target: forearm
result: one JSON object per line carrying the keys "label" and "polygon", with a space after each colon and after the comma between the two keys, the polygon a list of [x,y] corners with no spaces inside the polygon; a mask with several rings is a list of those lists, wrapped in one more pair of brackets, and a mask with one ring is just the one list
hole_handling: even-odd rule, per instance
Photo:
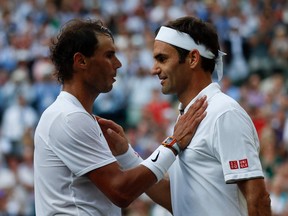
{"label": "forearm", "polygon": [[171,212],[172,213],[171,197],[170,188],[170,183],[168,179],[162,179],[161,181],[156,184],[155,184],[146,191],[146,194],[156,203],[160,205]]}
{"label": "forearm", "polygon": [[[120,207],[125,207],[131,203],[135,199],[150,188],[154,184],[161,181],[170,166],[175,161],[175,156],[172,150],[163,146],[159,146],[151,155],[151,156],[144,161],[136,154],[131,147],[124,155],[117,156],[118,163],[113,163],[104,167],[104,168],[97,169],[98,175],[89,175],[90,180],[91,179],[101,188],[100,184],[104,184],[103,191],[102,192],[115,204]],[[171,209],[169,206],[169,202],[165,201],[168,197],[160,194],[165,191],[158,191],[158,195],[156,191],[158,188],[164,189],[159,186],[162,184],[157,184],[158,187],[151,189],[149,194],[153,200],[161,205]],[[104,181],[99,182],[99,176],[102,176]],[[164,188],[169,190],[169,186]],[[109,182],[105,177],[109,178]],[[121,169],[118,168],[120,164]]]}
{"label": "forearm", "polygon": [[[171,206],[170,187],[170,183],[168,178],[164,178],[155,184],[147,190],[146,189],[146,194],[155,202],[165,208],[171,211]],[[143,160],[130,146],[128,151],[124,154],[116,157],[121,167],[125,170],[133,168],[138,166]]]}
{"label": "forearm", "polygon": [[246,200],[248,209],[248,215],[251,216],[270,216],[272,215],[271,208],[271,203],[270,196],[266,189],[264,179],[262,178],[257,178],[259,179],[254,179],[243,181],[238,182],[237,184],[239,188],[243,194]]}
{"label": "forearm", "polygon": [[119,198],[116,201],[118,206],[122,207],[126,207],[133,201],[146,191],[153,185],[157,182],[157,179],[153,172],[144,166],[142,165],[137,166],[137,167],[124,171],[121,176],[115,177],[111,184],[114,189],[114,193],[111,197],[111,199]]}
{"label": "forearm", "polygon": [[259,199],[255,202],[254,202],[247,200],[248,211],[248,215],[251,216],[272,216],[272,214],[270,200],[269,194],[266,194],[266,195]]}
{"label": "forearm", "polygon": [[125,171],[121,170],[117,162],[113,162],[100,168],[93,170],[86,175],[111,201],[112,202],[119,207],[124,208],[128,206],[129,204],[143,193],[150,187],[157,182],[157,179],[153,172],[144,166],[140,165],[134,168]]}

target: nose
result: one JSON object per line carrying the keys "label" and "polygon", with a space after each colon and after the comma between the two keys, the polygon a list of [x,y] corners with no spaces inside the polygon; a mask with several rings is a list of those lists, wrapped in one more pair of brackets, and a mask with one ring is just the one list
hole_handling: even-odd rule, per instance
{"label": "nose", "polygon": [[120,68],[122,65],[122,64],[118,58],[116,56],[116,60],[115,65],[116,69]]}
{"label": "nose", "polygon": [[160,73],[160,69],[155,62],[152,68],[151,73],[152,75],[156,75]]}

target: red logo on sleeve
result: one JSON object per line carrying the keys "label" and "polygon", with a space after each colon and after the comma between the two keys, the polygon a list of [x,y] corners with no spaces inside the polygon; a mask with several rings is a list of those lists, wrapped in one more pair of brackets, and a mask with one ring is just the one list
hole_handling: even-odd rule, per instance
{"label": "red logo on sleeve", "polygon": [[248,160],[246,159],[241,159],[243,160],[239,160],[240,168],[242,169],[243,168],[247,168],[248,166]]}
{"label": "red logo on sleeve", "polygon": [[238,169],[238,162],[236,161],[229,161],[230,169]]}

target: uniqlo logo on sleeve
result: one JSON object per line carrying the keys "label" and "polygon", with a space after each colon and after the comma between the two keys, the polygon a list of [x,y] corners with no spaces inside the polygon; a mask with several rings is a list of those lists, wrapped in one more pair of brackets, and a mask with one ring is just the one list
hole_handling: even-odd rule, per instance
{"label": "uniqlo logo on sleeve", "polygon": [[238,162],[236,161],[229,161],[230,169],[238,169]]}
{"label": "uniqlo logo on sleeve", "polygon": [[239,160],[240,168],[242,169],[243,168],[247,168],[248,166],[248,160],[246,159],[241,159],[243,160]]}

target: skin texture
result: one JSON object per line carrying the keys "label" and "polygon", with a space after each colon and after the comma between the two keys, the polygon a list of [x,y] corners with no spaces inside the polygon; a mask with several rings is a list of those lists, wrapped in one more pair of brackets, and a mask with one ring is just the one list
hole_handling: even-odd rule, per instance
{"label": "skin texture", "polygon": [[[201,120],[205,117],[206,113],[205,111],[208,105],[206,101],[206,97],[204,97],[198,100],[197,100],[195,104],[189,109],[185,115],[180,116],[178,121],[174,128],[174,132],[173,136],[179,141],[179,145],[184,149],[190,141],[192,136],[194,135],[199,124]],[[97,120],[102,129],[104,135],[107,141],[112,152],[114,156],[120,155],[126,152],[128,148],[128,141],[125,135],[125,133],[122,127],[114,122],[113,121],[97,117]],[[170,187],[170,183],[168,178],[163,179],[156,184],[149,188],[148,186],[143,192],[147,192],[145,193],[156,202],[171,212],[172,212],[171,199]],[[124,188],[120,187],[119,189],[125,189],[120,193],[124,194],[130,191],[133,193],[139,188],[130,188],[133,183],[129,184],[131,179],[129,174],[128,179],[124,180],[123,184],[126,186]],[[138,174],[142,174],[135,172],[139,167],[143,167],[141,165],[133,169],[129,169],[126,173],[133,173],[133,179]],[[149,172],[141,179],[140,177],[139,181],[143,181],[146,185],[151,179],[147,179]],[[189,134],[188,136],[185,134]]]}
{"label": "skin texture", "polygon": [[[208,71],[204,71],[201,67],[201,57],[198,50],[194,50],[190,51],[183,64],[179,64],[179,58],[176,49],[172,46],[166,43],[159,41],[154,41],[154,56],[155,62],[152,70],[152,74],[158,76],[162,89],[162,94],[176,94],[180,102],[186,107],[188,104],[198,93],[212,82],[211,73]],[[270,198],[265,186],[264,179],[259,178],[236,182],[238,186],[246,199],[248,208],[249,216],[271,216]],[[123,154],[127,148],[127,141],[124,133],[121,128],[103,119],[99,119],[99,124],[104,128],[111,128],[106,131],[105,136],[114,155]],[[172,212],[170,187],[169,179],[164,179],[151,187],[146,192],[154,201]],[[176,124],[175,129],[179,126]]]}
{"label": "skin texture", "polygon": [[[111,90],[117,74],[117,69],[121,67],[121,63],[115,55],[116,49],[112,39],[106,35],[98,34],[99,44],[93,56],[89,57],[85,57],[82,53],[75,53],[73,59],[73,75],[71,79],[65,81],[63,85],[63,90],[68,92],[75,96],[80,102],[86,111],[92,115],[92,110],[94,101],[100,93],[105,93]],[[118,207],[126,207],[134,200],[154,184],[157,180],[153,172],[144,166],[140,165],[138,167],[125,171],[121,170],[117,162],[115,162],[94,170],[85,175]],[[179,124],[175,126],[174,137],[181,142],[181,145],[184,149],[188,144],[193,136],[199,124],[206,114],[205,111],[207,104],[204,97],[196,104],[191,108],[187,114],[182,116],[179,120]],[[120,126],[116,126],[118,130],[104,130],[114,126],[109,125],[113,121],[108,121],[108,126],[104,124],[106,120],[102,119],[103,132],[108,142],[113,142],[113,135],[122,136],[122,141],[127,143],[127,138],[125,141],[124,131]],[[127,151],[128,145],[126,146],[123,151]]]}
{"label": "skin texture", "polygon": [[[167,94],[176,93],[179,100],[186,106],[192,98],[196,96],[200,91],[212,82],[210,73],[202,70],[201,66],[201,59],[198,50],[192,50],[189,54],[184,64],[180,66],[175,59],[177,59],[177,51],[170,45],[160,41],[155,41],[154,46],[154,54],[155,62],[152,73],[153,75],[157,75],[161,81],[162,89],[162,93]],[[241,181],[237,183],[241,191],[245,197],[248,205],[249,216],[267,216],[271,215],[270,198],[265,186],[264,179],[253,179],[245,181]]]}
{"label": "skin texture", "polygon": [[75,72],[72,79],[65,82],[63,86],[63,90],[68,92],[76,96],[86,110],[91,114],[94,101],[99,94],[109,92],[112,88],[115,81],[116,73],[117,69],[121,67],[121,63],[115,55],[116,49],[114,44],[112,40],[109,36],[105,35],[99,35],[98,37],[100,42],[99,47],[95,52],[93,56],[89,58],[78,52],[74,54],[74,61],[73,68]]}
{"label": "skin texture", "polygon": [[[192,52],[186,60],[185,63],[180,65],[178,61],[178,55],[175,49],[171,46],[165,43],[159,42],[155,42],[154,49],[154,55],[155,61],[152,72],[153,75],[158,75],[160,81],[162,86],[162,92],[165,94],[175,93],[185,99],[187,105],[190,101],[198,92],[194,90],[194,95],[191,96],[193,92],[189,92],[188,89],[183,88],[183,83],[188,86],[190,85],[191,79],[187,79],[187,75],[193,77],[193,74],[190,68],[198,68],[195,63],[195,59],[200,59],[199,52],[196,50]],[[111,121],[99,118],[98,121],[102,129],[105,137],[113,154],[118,155],[125,153],[128,148],[128,141],[122,128],[118,125]],[[170,185],[169,178],[162,180],[145,191],[155,202],[172,212],[171,200]],[[177,134],[186,133],[186,130],[190,130],[192,125],[193,130],[197,128],[196,121],[186,115],[182,115],[175,126],[173,136],[181,143],[181,148],[185,147],[184,145],[186,138],[181,138],[184,136]],[[191,107],[187,113],[190,114],[200,108],[203,112],[207,108],[208,104],[204,103],[200,100]],[[211,82],[211,78],[209,79],[206,78],[206,83]],[[189,120],[191,123],[184,126]],[[205,86],[205,83],[201,85]],[[196,130],[192,133],[194,134]]]}
{"label": "skin texture", "polygon": [[264,180],[265,179],[252,179],[254,180],[241,181],[237,183],[238,186],[246,199],[248,207],[248,212],[249,216],[270,216],[272,215],[271,208],[271,204],[270,197],[266,190],[266,186]]}

